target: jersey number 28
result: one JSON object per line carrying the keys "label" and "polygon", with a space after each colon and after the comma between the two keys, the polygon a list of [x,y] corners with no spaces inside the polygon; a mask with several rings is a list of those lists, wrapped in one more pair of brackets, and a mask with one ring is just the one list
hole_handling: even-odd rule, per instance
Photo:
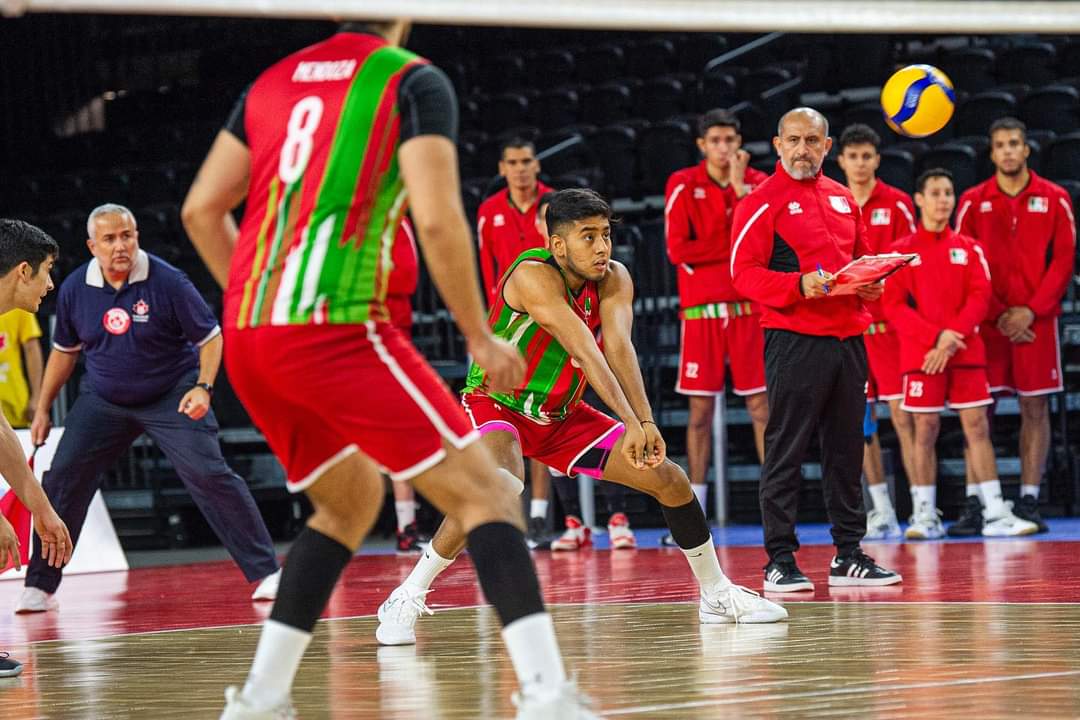
{"label": "jersey number 28", "polygon": [[279,176],[287,186],[298,181],[306,169],[313,150],[313,136],[320,123],[324,107],[322,99],[317,96],[308,96],[297,102],[290,115],[287,126],[287,136],[281,150],[279,162]]}

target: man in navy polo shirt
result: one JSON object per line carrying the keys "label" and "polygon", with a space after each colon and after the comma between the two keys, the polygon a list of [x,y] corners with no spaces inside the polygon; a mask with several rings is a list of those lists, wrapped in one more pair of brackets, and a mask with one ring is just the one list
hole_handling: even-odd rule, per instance
{"label": "man in navy polo shirt", "polygon": [[[80,353],[85,355],[86,371],[50,469],[44,476],[43,487],[76,543],[102,472],[114,463],[143,431],[163,450],[209,523],[250,582],[261,580],[252,599],[274,599],[280,572],[271,539],[244,481],[226,465],[217,438],[218,426],[209,403],[222,355],[222,336],[214,314],[184,274],[162,260],[139,249],[135,218],[126,207],[110,204],[97,207],[88,218],[88,246],[94,258],[68,275],[59,292],[55,332],[31,433],[34,444],[42,444],[50,432],[50,405],[72,372]],[[37,539],[17,612],[42,612],[58,606],[53,596],[61,580],[61,570],[46,565]]]}

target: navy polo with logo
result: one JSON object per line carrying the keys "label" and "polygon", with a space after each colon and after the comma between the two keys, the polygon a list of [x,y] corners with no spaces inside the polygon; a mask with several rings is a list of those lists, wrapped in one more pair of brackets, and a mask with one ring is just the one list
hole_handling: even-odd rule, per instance
{"label": "navy polo with logo", "polygon": [[85,358],[87,378],[95,392],[108,402],[128,406],[141,405],[155,401],[174,389],[181,380],[199,368],[198,349],[220,333],[220,326],[212,311],[183,272],[155,256],[139,249],[127,282],[117,290],[106,283],[99,262],[94,258],[70,274],[62,284],[58,297],[53,349],[64,352],[82,352]]}

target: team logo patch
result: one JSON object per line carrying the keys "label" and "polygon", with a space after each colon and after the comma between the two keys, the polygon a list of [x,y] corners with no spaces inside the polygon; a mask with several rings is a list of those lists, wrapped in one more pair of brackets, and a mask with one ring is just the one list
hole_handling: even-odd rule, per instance
{"label": "team logo patch", "polygon": [[847,214],[851,214],[851,208],[846,198],[842,196],[829,196],[830,205],[831,205],[833,209],[840,213]]}
{"label": "team logo patch", "polygon": [[788,209],[790,215],[802,214],[802,209],[799,203],[795,201],[788,203]]}
{"label": "team logo patch", "polygon": [[968,255],[966,250],[962,248],[950,248],[949,256],[950,260],[950,263],[958,265],[968,265]]}
{"label": "team logo patch", "polygon": [[702,200],[706,199],[706,190],[700,187],[696,187],[693,191],[693,195],[694,199]]}
{"label": "team logo patch", "polygon": [[149,322],[149,317],[150,307],[146,301],[140,298],[134,305],[133,308],[134,317],[132,318],[134,322]]}
{"label": "team logo patch", "polygon": [[1040,213],[1047,213],[1049,210],[1049,201],[1047,197],[1039,196],[1031,196],[1028,200],[1027,208],[1029,212]]}
{"label": "team logo patch", "polygon": [[873,226],[886,226],[890,224],[891,218],[891,211],[887,208],[878,208],[871,211],[870,224]]}
{"label": "team logo patch", "polygon": [[131,316],[122,308],[118,308],[114,307],[107,310],[103,317],[103,324],[105,329],[110,333],[114,335],[121,335],[125,333],[129,330],[131,323]]}
{"label": "team logo patch", "polygon": [[982,213],[992,212],[993,208],[991,201],[981,201],[979,211]]}
{"label": "team logo patch", "polygon": [[493,221],[493,227],[501,227],[505,225],[505,218],[503,214],[499,213],[494,216]]}

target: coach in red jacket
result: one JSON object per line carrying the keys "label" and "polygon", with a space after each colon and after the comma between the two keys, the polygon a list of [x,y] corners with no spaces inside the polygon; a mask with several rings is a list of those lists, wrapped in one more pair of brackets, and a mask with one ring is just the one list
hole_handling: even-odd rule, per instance
{"label": "coach in red jacket", "polygon": [[837,554],[830,566],[829,585],[887,585],[901,581],[900,575],[876,565],[859,547],[867,527],[860,480],[863,451],[862,427],[868,366],[862,337],[871,317],[862,302],[880,299],[881,283],[859,289],[858,294],[829,297],[831,273],[868,251],[860,210],[848,188],[822,175],[821,164],[832,146],[827,120],[816,110],[798,107],[782,116],[773,143],[780,158],[776,172],[738,205],[734,215],[731,269],[736,291],[762,306],[761,324],[765,329],[765,364],[770,412],[760,486],[765,548],[770,558],[765,570],[765,590],[783,592],[814,589],[812,582],[798,569],[793,555],[799,546],[795,530],[802,462],[813,432],[817,430],[822,451],[822,481]]}

